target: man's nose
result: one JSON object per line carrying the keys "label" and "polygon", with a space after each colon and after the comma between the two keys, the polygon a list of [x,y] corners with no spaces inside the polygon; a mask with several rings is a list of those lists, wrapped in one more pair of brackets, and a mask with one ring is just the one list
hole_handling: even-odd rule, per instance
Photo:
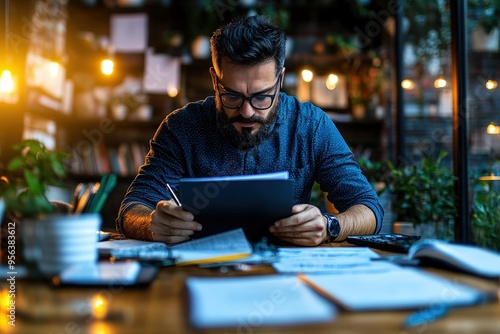
{"label": "man's nose", "polygon": [[239,110],[240,115],[244,117],[244,118],[248,118],[252,117],[255,113],[255,110],[250,103],[250,100],[245,100]]}

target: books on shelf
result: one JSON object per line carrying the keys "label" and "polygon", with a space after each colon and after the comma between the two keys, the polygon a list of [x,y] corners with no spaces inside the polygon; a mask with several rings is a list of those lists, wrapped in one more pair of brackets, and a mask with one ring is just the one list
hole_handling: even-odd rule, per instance
{"label": "books on shelf", "polygon": [[144,159],[149,149],[147,145],[136,142],[123,142],[115,146],[108,145],[101,141],[93,145],[89,142],[78,143],[70,153],[71,162],[70,163],[72,174],[99,175],[108,173],[112,173],[123,176],[132,176],[136,174],[139,167],[144,163]]}

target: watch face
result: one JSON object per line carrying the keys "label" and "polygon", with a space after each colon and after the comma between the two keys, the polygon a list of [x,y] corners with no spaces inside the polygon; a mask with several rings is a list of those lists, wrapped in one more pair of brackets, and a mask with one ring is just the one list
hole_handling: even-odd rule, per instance
{"label": "watch face", "polygon": [[340,225],[336,217],[332,215],[327,215],[328,225],[327,224],[328,230],[328,232],[331,238],[336,238],[339,236],[340,230]]}

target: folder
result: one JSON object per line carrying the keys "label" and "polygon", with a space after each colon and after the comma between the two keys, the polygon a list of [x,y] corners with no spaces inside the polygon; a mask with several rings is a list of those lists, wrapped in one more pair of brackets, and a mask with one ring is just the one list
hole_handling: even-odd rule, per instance
{"label": "folder", "polygon": [[288,172],[284,173],[275,173],[239,176],[204,178],[186,178],[180,180],[180,200],[184,209],[193,213],[196,221],[202,224],[204,228],[193,237],[198,238],[242,227],[249,241],[259,241],[265,236],[270,236],[269,227],[276,221],[290,216],[293,203],[293,181],[288,179]]}

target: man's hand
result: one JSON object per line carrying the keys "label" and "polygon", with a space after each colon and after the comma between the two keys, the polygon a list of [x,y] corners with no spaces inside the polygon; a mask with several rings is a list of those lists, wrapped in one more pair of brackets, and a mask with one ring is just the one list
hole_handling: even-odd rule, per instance
{"label": "man's hand", "polygon": [[151,221],[150,230],[154,241],[160,241],[170,244],[177,243],[189,240],[191,235],[193,235],[196,231],[200,231],[202,228],[201,224],[193,221],[194,218],[193,214],[184,210],[180,207],[172,200],[157,202],[156,209],[151,212]]}
{"label": "man's hand", "polygon": [[309,204],[299,204],[292,207],[292,216],[275,222],[270,228],[270,232],[272,233],[282,240],[291,243],[303,246],[315,246],[320,244],[327,236],[327,226],[326,219],[317,207]]}

